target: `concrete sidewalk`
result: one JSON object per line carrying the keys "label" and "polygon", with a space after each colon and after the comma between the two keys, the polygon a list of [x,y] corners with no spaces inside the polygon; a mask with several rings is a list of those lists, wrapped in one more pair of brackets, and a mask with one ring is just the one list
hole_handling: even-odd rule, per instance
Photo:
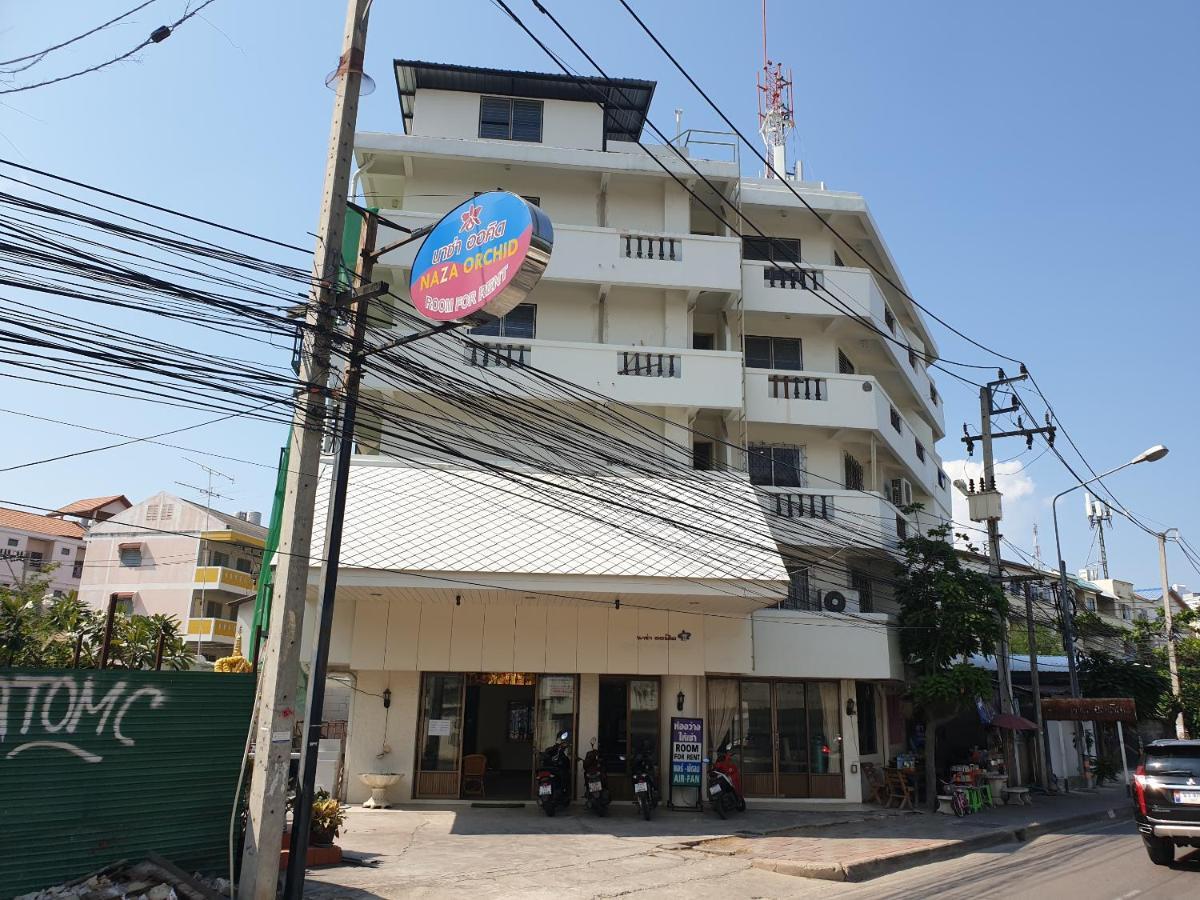
{"label": "concrete sidewalk", "polygon": [[742,835],[693,843],[694,850],[744,859],[756,868],[794,876],[840,881],[859,881],[944,858],[965,854],[988,846],[1014,840],[1024,841],[1053,830],[1103,818],[1129,817],[1133,810],[1123,785],[1053,796],[1034,796],[1033,805],[991,807],[963,818],[920,812],[897,818],[830,825],[817,828],[800,827],[783,832],[760,836]]}

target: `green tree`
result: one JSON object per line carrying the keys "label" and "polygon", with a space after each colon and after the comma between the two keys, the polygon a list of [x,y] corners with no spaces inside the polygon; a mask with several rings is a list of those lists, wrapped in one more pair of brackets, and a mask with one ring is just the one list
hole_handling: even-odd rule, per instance
{"label": "green tree", "polygon": [[991,695],[991,674],[966,662],[974,654],[993,655],[1000,638],[1002,616],[1008,613],[1008,601],[1002,589],[985,574],[965,567],[950,540],[949,527],[940,527],[900,542],[904,558],[898,573],[896,600],[900,608],[899,617],[901,654],[912,671],[911,696],[925,719],[927,796],[932,807],[936,805],[937,788],[936,757],[936,729],[980,697]]}
{"label": "green tree", "polygon": [[1170,701],[1170,687],[1165,672],[1154,665],[1118,658],[1108,654],[1096,652],[1082,656],[1079,665],[1080,688],[1083,696],[1104,698],[1117,697],[1134,699],[1139,718],[1149,718],[1161,715],[1164,701]]}

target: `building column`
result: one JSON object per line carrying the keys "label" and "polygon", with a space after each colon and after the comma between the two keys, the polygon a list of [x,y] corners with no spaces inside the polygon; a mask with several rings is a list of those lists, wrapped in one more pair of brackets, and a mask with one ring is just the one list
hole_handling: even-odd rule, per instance
{"label": "building column", "polygon": [[859,760],[857,718],[861,711],[856,708],[854,717],[846,714],[847,700],[856,697],[855,680],[842,680],[840,684],[842,735],[843,777],[846,802],[862,803],[862,780]]}
{"label": "building column", "polygon": [[[598,739],[599,711],[599,675],[594,673],[579,674],[579,689],[577,701],[577,723],[578,733],[573,740],[576,754],[581,757],[585,756],[593,739]],[[583,777],[577,777],[574,784],[576,799],[583,799]]]}

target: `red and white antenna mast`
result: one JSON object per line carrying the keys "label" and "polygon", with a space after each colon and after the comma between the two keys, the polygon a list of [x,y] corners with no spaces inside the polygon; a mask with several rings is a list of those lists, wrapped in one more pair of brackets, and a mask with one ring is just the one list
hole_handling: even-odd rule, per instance
{"label": "red and white antenna mast", "polygon": [[758,77],[759,129],[766,148],[766,156],[769,162],[764,175],[768,178],[786,176],[786,144],[788,136],[794,127],[792,80],[791,70],[784,71],[782,64],[769,59],[767,51],[767,19],[766,0],[763,0],[763,68]]}

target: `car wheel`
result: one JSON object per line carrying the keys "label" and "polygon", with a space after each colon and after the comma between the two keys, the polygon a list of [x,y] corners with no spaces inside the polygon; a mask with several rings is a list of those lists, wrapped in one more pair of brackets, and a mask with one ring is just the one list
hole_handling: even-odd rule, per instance
{"label": "car wheel", "polygon": [[1149,858],[1155,865],[1168,866],[1174,862],[1174,847],[1172,841],[1162,838],[1144,837],[1144,841]]}

